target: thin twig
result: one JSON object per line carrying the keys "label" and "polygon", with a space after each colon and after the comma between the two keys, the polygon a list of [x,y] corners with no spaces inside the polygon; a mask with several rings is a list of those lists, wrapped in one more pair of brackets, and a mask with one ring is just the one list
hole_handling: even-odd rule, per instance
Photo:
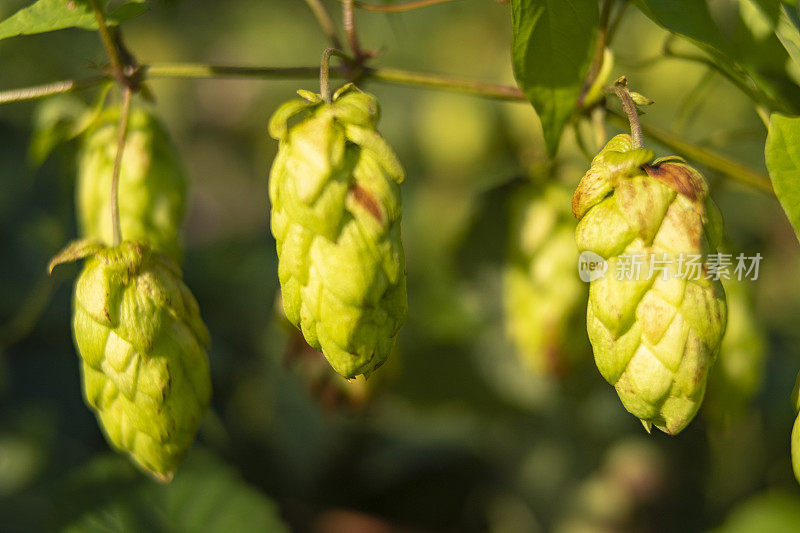
{"label": "thin twig", "polygon": [[330,103],[331,101],[331,95],[329,79],[330,77],[330,59],[333,54],[347,60],[349,59],[347,55],[340,50],[332,48],[328,48],[324,50],[322,57],[319,70],[320,88],[320,94],[325,102]]}
{"label": "thin twig", "polygon": [[355,27],[354,10],[353,8],[354,2],[353,0],[344,0],[342,5],[343,11],[343,24],[346,36],[354,58],[357,63],[361,62],[363,55],[359,42]]}
{"label": "thin twig", "polygon": [[773,110],[789,113],[795,112],[791,107],[785,105],[768,94],[756,84],[752,83],[751,75],[741,71],[741,67],[736,66],[732,68],[714,58],[695,54],[678,52],[673,49],[673,43],[677,40],[673,34],[665,39],[661,58],[670,58],[683,60],[700,64],[716,71],[733,84],[754,103],[763,107],[766,106]]}
{"label": "thin twig", "polygon": [[0,326],[0,348],[5,348],[25,338],[35,327],[48,305],[55,291],[63,280],[63,276],[59,272],[52,276],[46,274],[39,279],[31,290],[14,316],[7,322]]}
{"label": "thin twig", "polygon": [[510,101],[527,101],[519,88],[513,86],[476,81],[425,73],[388,68],[364,68],[363,75],[365,79],[381,81],[394,84],[422,87],[452,91],[495,99]]}
{"label": "thin twig", "polygon": [[[372,68],[366,67],[361,73],[365,80],[373,80],[402,85],[424,87],[458,92],[495,99],[510,101],[526,101],[522,92],[517,87],[439,75],[388,68]],[[320,73],[320,67],[299,67],[283,68],[226,66],[189,63],[159,63],[141,66],[144,76],[148,78],[256,78],[279,79],[317,78]],[[330,67],[329,77],[344,78],[348,73],[345,67]]]}
{"label": "thin twig", "polygon": [[338,35],[336,27],[330,14],[320,0],[305,0],[305,1],[313,13],[319,24],[333,48],[341,49],[342,45]]}
{"label": "thin twig", "polygon": [[354,6],[365,11],[374,12],[393,13],[409,11],[451,1],[454,0],[418,0],[402,4],[380,6],[362,2],[356,0],[353,2]]}
{"label": "thin twig", "polygon": [[579,108],[583,103],[583,101],[601,71],[605,55],[605,49],[607,45],[608,28],[610,17],[615,0],[605,0],[603,4],[593,58],[588,74],[584,83],[581,95],[578,102]]}
{"label": "thin twig", "polygon": [[677,133],[683,133],[687,125],[698,116],[698,110],[703,103],[703,99],[713,87],[713,83],[718,73],[712,69],[707,69],[701,77],[677,108],[671,129]]}
{"label": "thin twig", "polygon": [[577,145],[579,149],[587,161],[591,161],[594,157],[586,144],[585,139],[582,132],[580,128],[580,122],[574,121],[572,124]]}
{"label": "thin twig", "polygon": [[116,156],[114,162],[111,183],[111,215],[113,235],[113,243],[115,247],[120,244],[122,240],[121,226],[119,216],[119,201],[118,188],[121,165],[123,155],[127,136],[128,122],[132,96],[132,88],[125,87],[123,93],[123,102],[118,132]]}
{"label": "thin twig", "polygon": [[639,149],[643,147],[643,140],[642,127],[640,123],[637,109],[632,97],[627,87],[627,78],[623,76],[617,80],[614,86],[615,92],[622,102],[622,107],[629,120],[632,139],[632,148]]}
{"label": "thin twig", "polygon": [[98,31],[110,61],[113,75],[121,84],[126,84],[126,79],[121,58],[113,37],[107,25],[103,11],[97,0],[90,0],[98,27]]}
{"label": "thin twig", "polygon": [[328,48],[323,51],[321,60],[319,73],[320,77],[320,93],[324,101],[331,104],[331,96],[329,78],[329,74],[330,66],[329,66],[331,54],[334,52],[335,48]]}
{"label": "thin twig", "polygon": [[94,87],[103,83],[109,79],[105,76],[97,76],[99,77],[90,78],[83,80],[67,80],[59,81],[37,86],[0,91],[0,104],[27,101],[55,95],[69,93],[78,90]]}
{"label": "thin twig", "polygon": [[630,0],[622,0],[622,4],[618,9],[615,19],[611,22],[608,29],[606,38],[608,43],[612,43],[619,27],[624,17],[624,15],[631,2]]}
{"label": "thin twig", "polygon": [[[362,75],[364,79],[399,85],[449,91],[498,100],[528,103],[523,94],[517,87],[425,73],[386,68],[363,68]],[[157,63],[142,67],[142,75],[147,78],[175,79],[180,78],[193,79],[197,78],[266,79],[313,79],[319,76],[320,67],[251,67],[186,63]],[[733,180],[769,192],[773,191],[768,177],[714,152],[693,145],[670,133],[643,125],[643,130],[649,138],[702,165],[728,176]],[[4,103],[25,100],[97,85],[109,78],[93,78],[79,81],[69,80],[57,83],[65,90],[53,91],[54,83],[37,87],[0,92],[0,102]],[[331,66],[328,77],[344,78],[348,76],[347,68]],[[610,120],[622,124],[627,124],[623,116],[612,110],[608,110]]]}
{"label": "thin twig", "polygon": [[[155,64],[142,66],[143,75],[147,78],[185,78],[189,79],[204,78],[232,78],[245,79],[249,78],[270,79],[290,79],[317,78],[319,74],[319,66],[295,67],[258,67],[202,64],[196,63],[157,63]],[[330,69],[333,74],[337,69]]]}

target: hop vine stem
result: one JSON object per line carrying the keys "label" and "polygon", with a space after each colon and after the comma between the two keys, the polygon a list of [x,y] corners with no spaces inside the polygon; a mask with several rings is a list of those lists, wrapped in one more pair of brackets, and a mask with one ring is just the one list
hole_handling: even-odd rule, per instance
{"label": "hop vine stem", "polygon": [[365,11],[388,13],[393,13],[404,12],[427,7],[443,3],[454,1],[455,0],[418,0],[407,3],[392,5],[375,5],[358,1],[353,1],[354,6]]}
{"label": "hop vine stem", "polygon": [[120,54],[106,22],[104,13],[100,5],[97,0],[90,0],[90,1],[98,27],[98,31],[100,35],[102,42],[110,61],[113,77],[123,84],[127,84],[127,80],[124,72],[123,63]]}
{"label": "hop vine stem", "polygon": [[630,93],[627,86],[627,80],[624,75],[615,82],[614,89],[616,94],[622,102],[622,107],[629,121],[632,139],[632,148],[639,149],[643,147],[643,135],[642,128],[636,106]]}
{"label": "hop vine stem", "polygon": [[113,167],[111,183],[111,217],[113,233],[113,243],[115,247],[120,244],[122,240],[122,235],[119,214],[119,196],[118,191],[119,179],[121,168],[121,163],[126,141],[132,96],[132,90],[126,86],[123,92],[123,101],[118,133],[116,154]]}
{"label": "hop vine stem", "polygon": [[342,45],[335,25],[330,14],[320,0],[305,0],[306,4],[307,4],[317,20],[323,32],[328,39],[332,47],[337,49],[341,49]]}
{"label": "hop vine stem", "polygon": [[357,63],[361,63],[364,55],[361,49],[355,25],[354,6],[354,0],[344,0],[342,5],[343,15],[343,24],[350,48]]}
{"label": "hop vine stem", "polygon": [[[261,67],[218,65],[199,63],[154,63],[140,67],[143,78],[152,79],[310,79],[319,78],[320,66],[296,67]],[[359,72],[364,80],[449,91],[504,101],[527,103],[523,93],[516,87],[460,78],[389,68],[365,68]],[[723,174],[738,182],[772,194],[772,186],[767,176],[713,151],[688,143],[677,135],[655,128],[643,125],[643,133],[653,140],[698,163]],[[66,80],[44,85],[0,92],[0,104],[24,101],[96,87],[108,81],[108,75],[80,80]],[[330,67],[329,77],[345,78],[349,75],[348,69],[341,67]],[[626,119],[621,114],[608,109],[609,119],[619,125],[626,125]]]}
{"label": "hop vine stem", "polygon": [[579,101],[579,106],[583,104],[583,100],[598,76],[601,70],[604,58],[606,46],[608,45],[609,22],[614,4],[614,0],[604,0],[600,16],[600,20],[593,58],[590,67],[589,72],[586,78]]}
{"label": "hop vine stem", "polygon": [[320,92],[324,102],[331,103],[330,78],[330,60],[332,55],[336,55],[341,57],[347,61],[348,56],[340,50],[333,48],[328,48],[323,51],[319,70],[320,84]]}

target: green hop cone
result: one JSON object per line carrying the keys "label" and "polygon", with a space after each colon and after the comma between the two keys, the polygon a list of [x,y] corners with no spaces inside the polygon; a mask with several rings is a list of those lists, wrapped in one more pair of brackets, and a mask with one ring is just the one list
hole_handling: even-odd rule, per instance
{"label": "green hop cone", "polygon": [[766,342],[764,333],[755,314],[748,289],[747,281],[740,281],[734,278],[723,282],[727,299],[728,321],[716,363],[713,368],[709,379],[707,405],[704,409],[713,419],[722,424],[727,424],[742,414],[763,383],[764,374]]}
{"label": "green hop cone", "polygon": [[182,280],[180,271],[168,257],[152,251],[145,243],[126,241],[115,247],[107,247],[95,241],[83,240],[72,244],[52,260],[51,269],[58,264],[87,257],[83,270],[75,284],[73,307],[73,334],[82,364],[83,388],[86,402],[94,410],[108,440],[114,447],[126,453],[146,471],[160,481],[169,481],[193,440],[201,418],[209,403],[211,390],[207,353],[209,334],[200,316],[198,304]]}
{"label": "green hop cone", "polygon": [[276,240],[284,311],[289,321],[300,328],[309,345],[322,351],[334,369],[348,379],[360,374],[368,375],[387,359],[407,312],[404,254],[400,233],[401,205],[399,185],[404,179],[404,172],[394,153],[375,129],[379,116],[377,100],[350,84],[336,92],[331,103],[326,103],[317,95],[300,91],[304,99],[287,102],[276,111],[270,122],[270,134],[281,142],[270,174],[271,230]]}
{"label": "green hop cone", "polygon": [[504,305],[507,331],[524,363],[537,373],[559,375],[569,370],[587,352],[580,336],[574,334],[583,323],[581,310],[587,290],[585,285],[577,275],[578,253],[574,239],[576,222],[569,209],[570,192],[564,186],[553,184],[542,189],[528,190],[513,199],[511,222],[512,229],[508,259],[504,268]]}
{"label": "green hop cone", "polygon": [[[123,155],[119,180],[119,216],[122,235],[126,239],[146,242],[155,250],[169,255],[174,260],[180,263],[181,251],[179,232],[185,209],[186,179],[180,160],[165,131],[156,118],[144,110],[136,108],[131,111],[125,148]],[[76,199],[80,236],[111,244],[113,239],[110,209],[110,186],[116,154],[120,109],[105,111],[85,137],[79,154]]]}
{"label": "green hop cone", "polygon": [[792,396],[792,402],[794,409],[794,411],[797,415],[791,435],[791,456],[793,469],[796,480],[800,483],[800,374],[798,374]]}
{"label": "green hop cone", "polygon": [[[581,252],[591,251],[607,261],[606,274],[591,282],[587,318],[587,328],[598,368],[605,379],[615,387],[626,409],[641,420],[648,432],[652,424],[668,434],[677,434],[693,419],[702,401],[708,376],[726,326],[726,303],[722,284],[706,277],[707,254],[716,253],[722,234],[721,215],[708,194],[707,184],[701,174],[676,156],[652,161],[653,152],[643,149],[633,149],[630,135],[618,135],[596,156],[573,196],[572,209],[579,222],[576,232],[576,241]],[[641,267],[638,274],[634,266],[637,260]]]}

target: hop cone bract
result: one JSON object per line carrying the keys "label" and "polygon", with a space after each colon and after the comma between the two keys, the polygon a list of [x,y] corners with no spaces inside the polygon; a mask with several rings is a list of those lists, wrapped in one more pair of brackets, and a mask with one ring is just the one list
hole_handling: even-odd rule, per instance
{"label": "hop cone bract", "polygon": [[576,222],[569,209],[570,192],[558,183],[544,187],[528,190],[513,199],[511,218],[512,227],[508,260],[504,269],[504,303],[507,331],[524,362],[536,372],[555,375],[565,372],[585,353],[584,338],[573,333],[584,324],[581,311],[587,287],[577,276],[578,253],[574,239]]}
{"label": "hop cone bract", "polygon": [[[153,249],[167,254],[177,261],[181,258],[179,231],[185,209],[186,178],[178,156],[165,131],[156,118],[144,110],[137,108],[131,111],[125,148],[123,155],[119,180],[119,217],[122,234],[125,239],[147,242]],[[113,234],[110,211],[110,185],[117,148],[119,109],[105,111],[85,137],[79,157],[76,190],[77,213],[81,237],[97,239],[108,244],[112,244]]]}
{"label": "hop cone bract", "polygon": [[136,463],[159,480],[168,481],[193,441],[200,420],[209,403],[211,388],[206,350],[209,343],[209,335],[199,313],[198,304],[182,280],[180,272],[170,259],[152,251],[145,243],[126,241],[114,248],[86,241],[79,241],[54,259],[52,265],[81,258],[88,257],[75,286],[73,308],[73,334],[82,364],[83,388],[86,402],[94,410],[108,440],[116,448],[127,453]]}
{"label": "hop cone bract", "polygon": [[633,148],[630,135],[618,135],[596,156],[573,196],[573,212],[580,220],[575,234],[579,250],[594,252],[607,261],[608,269],[605,276],[591,282],[587,319],[587,328],[598,368],[605,379],[615,387],[626,409],[640,419],[648,430],[652,424],[670,434],[677,434],[692,420],[702,402],[708,373],[714,361],[726,324],[726,306],[724,292],[719,282],[709,278],[704,264],[709,253],[716,253],[722,234],[721,216],[708,195],[707,185],[701,174],[676,156],[652,161],[652,151]]}
{"label": "hop cone bract", "polygon": [[348,84],[335,94],[332,103],[326,103],[317,95],[301,91],[304,99],[287,102],[276,111],[270,122],[270,134],[281,142],[270,174],[271,229],[277,243],[280,281],[286,318],[301,329],[307,342],[316,349],[321,349],[334,369],[345,377],[368,374],[386,360],[407,312],[404,255],[400,232],[401,209],[399,185],[404,179],[404,172],[393,151],[377,132],[378,106],[375,98]]}

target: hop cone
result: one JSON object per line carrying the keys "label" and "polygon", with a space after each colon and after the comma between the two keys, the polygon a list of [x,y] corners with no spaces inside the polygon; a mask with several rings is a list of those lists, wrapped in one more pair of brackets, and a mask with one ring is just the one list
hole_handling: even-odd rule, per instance
{"label": "hop cone", "polygon": [[765,354],[765,337],[753,310],[750,296],[746,282],[733,279],[723,282],[727,299],[728,313],[728,323],[721,345],[717,362],[712,370],[709,383],[707,412],[716,420],[723,423],[731,420],[742,413],[762,385],[764,376]]}
{"label": "hop cone", "polygon": [[[177,262],[181,258],[179,230],[184,214],[184,201],[186,190],[186,180],[179,159],[164,130],[155,117],[140,109],[133,109],[130,115],[126,145],[123,155],[119,180],[119,215],[122,234],[125,239],[143,241],[156,250],[169,255]],[[110,186],[117,146],[119,110],[115,109],[102,114],[96,126],[86,135],[79,157],[76,196],[79,229],[82,237],[96,239],[111,245],[113,236],[110,211]]]}
{"label": "hop cone", "polygon": [[793,469],[796,480],[800,483],[800,374],[798,374],[794,389],[792,395],[792,403],[797,417],[794,423],[791,438],[791,456]]}
{"label": "hop cone", "polygon": [[[336,371],[348,378],[370,373],[386,360],[407,312],[404,255],[400,234],[401,204],[398,184],[404,180],[404,173],[394,153],[375,129],[378,118],[378,106],[375,98],[349,85],[337,91],[330,105],[314,94],[300,92],[305,100],[293,100],[280,107],[270,120],[270,134],[281,142],[270,174],[271,228],[277,243],[280,279],[285,315],[294,325],[300,327],[307,342],[313,347],[321,350]],[[299,120],[289,126],[288,121],[298,115]]]}
{"label": "hop cone", "polygon": [[169,481],[182,458],[190,446],[210,398],[210,380],[206,349],[209,343],[209,335],[199,313],[197,302],[182,281],[180,271],[168,258],[152,251],[146,244],[127,240],[117,247],[106,247],[93,241],[78,241],[56,257],[50,266],[88,256],[75,286],[73,328],[75,343],[81,358],[84,394],[87,403],[95,412],[107,438],[114,447],[127,453],[137,464],[161,481]]}
{"label": "hop cone", "polygon": [[512,207],[512,230],[509,255],[504,271],[504,303],[507,331],[523,361],[538,373],[557,375],[563,373],[585,352],[581,336],[573,334],[583,322],[580,311],[587,287],[576,275],[578,255],[574,239],[576,223],[569,210],[569,191],[561,185],[550,185],[542,190],[530,190],[514,199]]}
{"label": "hop cone", "polygon": [[[726,325],[726,306],[724,292],[719,282],[708,278],[703,266],[709,253],[715,253],[722,234],[721,216],[708,195],[707,185],[701,174],[676,157],[659,159],[651,163],[652,151],[633,148],[630,135],[617,135],[597,156],[575,192],[572,204],[574,214],[580,219],[576,232],[576,240],[580,250],[594,252],[607,261],[608,269],[604,277],[592,281],[587,315],[587,328],[598,368],[605,379],[615,387],[626,409],[640,419],[648,430],[654,425],[666,433],[677,434],[692,420],[702,402],[708,373],[714,361]],[[638,276],[634,267],[635,260],[643,264]]]}

